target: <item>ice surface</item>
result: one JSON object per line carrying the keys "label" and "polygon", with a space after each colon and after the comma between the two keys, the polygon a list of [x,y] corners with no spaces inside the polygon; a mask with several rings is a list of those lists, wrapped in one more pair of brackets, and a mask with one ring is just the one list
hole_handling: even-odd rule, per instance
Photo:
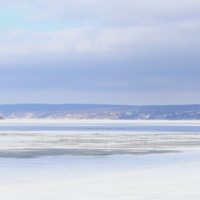
{"label": "ice surface", "polygon": [[113,121],[109,120],[105,121],[86,120],[82,121],[46,120],[4,120],[0,122],[0,157],[28,157],[32,157],[58,155],[101,155],[124,154],[147,154],[152,153],[175,152],[186,150],[195,150],[200,149],[200,130],[199,121],[173,121],[136,121],[132,120],[124,121]]}
{"label": "ice surface", "polygon": [[[200,150],[199,152],[200,130],[199,121],[158,121],[149,122],[145,121],[130,121],[126,122],[106,121],[102,122],[96,121],[79,122],[41,121],[11,121],[4,120],[0,122],[0,147],[0,199],[5,200],[95,200],[170,200],[200,200]],[[176,150],[182,153],[172,153],[173,150]],[[56,127],[52,132],[49,127]],[[122,130],[116,131],[115,126]],[[61,131],[60,127],[65,127]],[[171,128],[166,130],[166,126]],[[161,153],[162,151],[171,153]],[[23,130],[16,129],[18,127]],[[112,152],[107,154],[104,152]]]}
{"label": "ice surface", "polygon": [[196,200],[200,198],[200,169],[199,152],[186,152],[184,153],[160,154],[156,154],[137,156],[132,155],[101,157],[74,156],[47,157],[31,159],[0,159],[0,186],[1,190],[0,195],[0,199],[9,200],[60,200],[72,199],[83,200],[103,199],[130,200],[134,199],[143,200],[176,200]]}

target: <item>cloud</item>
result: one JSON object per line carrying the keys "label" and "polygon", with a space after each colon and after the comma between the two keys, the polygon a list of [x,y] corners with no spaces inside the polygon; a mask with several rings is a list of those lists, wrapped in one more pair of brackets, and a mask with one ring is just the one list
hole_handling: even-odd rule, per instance
{"label": "cloud", "polygon": [[181,19],[186,17],[191,18],[199,17],[199,10],[200,2],[197,0],[177,0],[175,1],[171,0],[165,1],[167,0],[143,0],[139,1],[135,0],[92,0],[94,1],[88,0],[47,0],[6,0],[1,0],[0,3],[14,5],[27,6],[35,8],[35,16],[32,16],[33,18],[38,19],[48,17],[55,17],[66,20],[92,22],[100,23],[104,25],[133,25],[139,23],[146,23],[154,21],[158,22],[163,20],[168,21],[169,19],[173,20]]}
{"label": "cloud", "polygon": [[174,1],[154,0],[143,0],[139,1],[133,0],[116,1],[112,0],[92,0],[73,0],[39,0],[30,1],[20,0],[10,0],[8,1],[0,0],[0,4],[8,4],[17,6],[32,7],[35,11],[31,17],[32,20],[40,20],[40,18],[53,18],[74,22],[84,22],[80,27],[69,27],[61,30],[45,32],[39,31],[34,32],[26,30],[18,29],[5,34],[2,32],[0,36],[0,56],[11,55],[25,55],[41,53],[58,53],[75,54],[80,52],[97,53],[107,53],[113,56],[119,55],[141,56],[159,56],[165,54],[179,54],[184,55],[197,52],[199,44],[200,21],[199,10],[200,2],[196,0],[178,0]]}
{"label": "cloud", "polygon": [[[79,26],[68,27],[54,31],[31,31],[27,29],[16,29],[6,33],[0,32],[0,88],[3,90],[46,91],[53,90],[57,96],[66,90],[68,94],[73,94],[80,97],[85,94],[100,93],[102,103],[105,96],[109,94],[113,94],[115,98],[119,98],[119,102],[129,102],[124,99],[127,98],[134,99],[134,94],[136,95],[135,99],[147,98],[141,102],[148,102],[148,98],[157,103],[157,97],[152,96],[161,94],[166,101],[172,99],[164,94],[172,94],[177,97],[189,99],[188,94],[194,97],[196,91],[197,97],[200,92],[198,85],[200,84],[198,76],[200,72],[199,67],[200,62],[199,55],[200,42],[199,38],[200,32],[200,20],[199,11],[200,1],[192,0],[178,0],[174,1],[154,0],[143,0],[139,1],[121,0],[92,0],[75,0],[71,1],[67,0],[36,0],[32,1],[24,0],[0,0],[1,5],[6,4],[31,8],[33,11],[27,20],[36,22],[46,18],[54,20],[69,21],[75,24],[79,22]],[[171,101],[175,102],[175,98]],[[105,97],[108,99],[112,97]]]}
{"label": "cloud", "polygon": [[86,26],[74,28],[67,28],[63,30],[48,32],[32,32],[18,29],[8,33],[0,33],[0,57],[4,57],[6,55],[21,55],[53,53],[65,53],[65,55],[75,55],[79,53],[93,53],[91,54],[107,53],[114,56],[117,55],[136,57],[152,56],[156,57],[173,54],[180,55],[193,55],[197,54],[200,45],[199,36],[200,33],[199,20],[194,20],[190,21],[186,21],[179,23],[172,23],[160,26],[142,26],[142,25],[130,27],[106,27]]}

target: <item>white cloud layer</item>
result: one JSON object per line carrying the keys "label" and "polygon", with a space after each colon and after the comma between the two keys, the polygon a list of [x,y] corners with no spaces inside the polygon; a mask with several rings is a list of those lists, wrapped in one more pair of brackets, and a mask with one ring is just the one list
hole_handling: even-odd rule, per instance
{"label": "white cloud layer", "polygon": [[27,6],[35,8],[35,16],[30,16],[38,20],[41,17],[58,18],[63,20],[76,21],[84,21],[90,24],[75,28],[69,28],[52,32],[29,32],[25,30],[13,30],[12,32],[0,35],[0,55],[9,54],[27,54],[37,52],[97,52],[102,52],[131,51],[133,56],[136,55],[149,54],[150,52],[158,50],[165,53],[171,52],[174,49],[179,52],[182,47],[189,49],[189,53],[193,48],[195,52],[199,42],[199,33],[200,29],[199,10],[200,2],[193,0],[178,0],[174,1],[156,0],[143,0],[139,1],[131,0],[106,0],[108,1],[100,0],[56,0],[36,0],[32,1],[18,0],[14,0],[5,1],[1,0],[0,4],[9,4],[17,6]]}
{"label": "white cloud layer", "polygon": [[0,55],[30,54],[36,52],[101,52],[131,52],[131,56],[143,56],[148,55],[155,51],[156,52],[168,53],[174,50],[177,52],[182,51],[182,48],[188,49],[187,53],[196,51],[199,45],[200,20],[199,15],[199,10],[200,2],[193,0],[178,0],[174,1],[154,0],[149,1],[145,0],[138,1],[130,0],[119,1],[107,0],[95,0],[91,1],[87,0],[76,0],[72,1],[66,0],[44,0],[36,1],[11,0],[7,1],[0,1],[3,4],[8,3],[20,6],[30,6],[35,8],[35,16],[31,16],[37,20],[41,17],[58,18],[63,20],[76,21],[86,21],[87,23],[81,27],[71,28],[50,32],[31,32],[24,30],[14,30],[9,33],[1,33],[0,38]]}
{"label": "white cloud layer", "polygon": [[190,54],[190,53],[194,54],[199,48],[200,43],[199,39],[200,31],[199,20],[193,21],[194,20],[177,23],[171,23],[164,26],[141,26],[125,27],[121,28],[117,27],[104,27],[86,26],[75,28],[67,28],[64,30],[49,32],[31,32],[24,30],[14,30],[9,33],[0,33],[0,56],[9,55],[25,55],[38,52],[42,53],[43,52],[47,53],[50,52],[71,53],[84,52],[92,53],[99,52],[109,52],[114,53],[118,52],[125,53],[131,52],[131,56],[148,56],[150,55],[157,56],[161,53],[166,54],[178,52],[183,53]]}

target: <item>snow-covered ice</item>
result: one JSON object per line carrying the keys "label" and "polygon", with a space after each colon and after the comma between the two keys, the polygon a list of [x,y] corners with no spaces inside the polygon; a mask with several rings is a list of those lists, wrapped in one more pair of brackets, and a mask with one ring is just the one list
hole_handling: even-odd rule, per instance
{"label": "snow-covered ice", "polygon": [[172,200],[196,200],[200,198],[200,165],[200,152],[188,152],[186,153],[156,154],[138,156],[130,155],[102,157],[73,156],[48,157],[29,159],[0,159],[1,172],[0,177],[0,199],[9,200],[60,200],[70,199],[75,200],[111,199],[130,200],[134,199],[143,200]]}
{"label": "snow-covered ice", "polygon": [[[5,200],[87,200],[123,200],[181,200],[195,200],[200,199],[200,163],[199,138],[200,130],[199,121],[187,121],[184,123],[180,121],[157,121],[149,122],[145,121],[111,122],[77,122],[31,121],[10,121],[4,120],[0,125],[0,143],[1,147],[0,162],[0,199]],[[91,152],[105,147],[100,146],[106,142],[108,148],[101,151],[110,151],[114,149],[119,151],[114,151],[110,154],[104,154],[97,152],[93,154],[84,154],[85,145],[81,146],[81,142],[86,145]],[[78,154],[68,151],[49,153],[56,149],[61,150],[65,149],[70,150],[74,141],[73,150],[81,150]],[[139,155],[133,154],[146,149],[146,153]],[[168,153],[158,153],[159,149],[166,149]],[[115,125],[121,130],[116,132]],[[52,132],[51,127],[57,127]],[[156,146],[157,150],[150,151]],[[127,151],[126,144],[130,145]],[[133,145],[138,145],[137,150]],[[178,152],[172,152],[175,148]],[[64,144],[62,140],[68,141]],[[34,154],[37,150],[38,154]]]}

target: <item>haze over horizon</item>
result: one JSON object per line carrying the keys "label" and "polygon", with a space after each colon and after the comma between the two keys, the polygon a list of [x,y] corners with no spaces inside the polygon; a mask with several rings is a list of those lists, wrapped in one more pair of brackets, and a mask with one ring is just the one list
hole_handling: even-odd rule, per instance
{"label": "haze over horizon", "polygon": [[199,86],[200,62],[199,54],[200,50],[200,1],[194,0],[150,0],[122,0],[117,1],[111,0],[95,0],[91,1],[85,0],[48,0],[14,0],[0,0],[0,87],[1,93],[0,104],[37,103],[60,104],[66,103],[95,104],[145,105],[200,104],[200,90]]}

